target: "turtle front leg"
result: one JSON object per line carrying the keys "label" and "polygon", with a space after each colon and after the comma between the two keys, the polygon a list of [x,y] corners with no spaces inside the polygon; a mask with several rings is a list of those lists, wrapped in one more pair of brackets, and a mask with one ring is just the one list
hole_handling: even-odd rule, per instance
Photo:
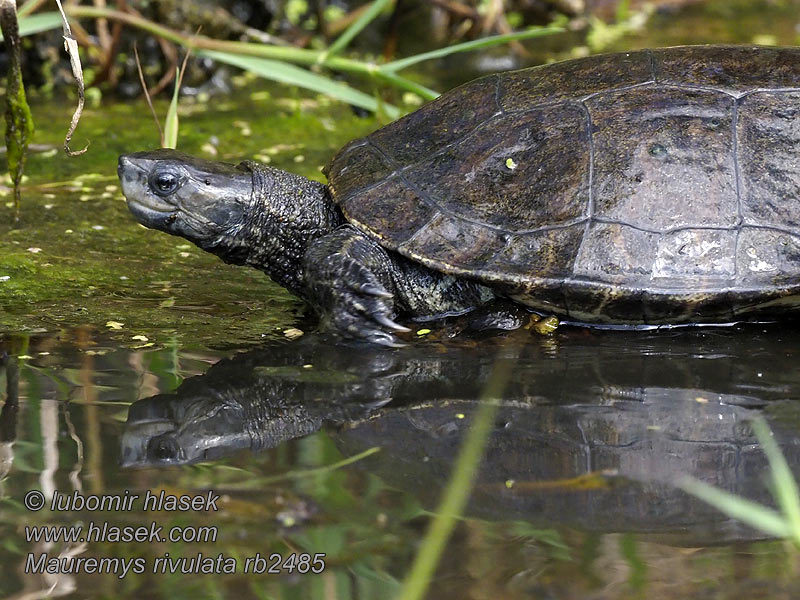
{"label": "turtle front leg", "polygon": [[392,278],[393,261],[381,246],[351,226],[345,225],[314,241],[307,249],[303,259],[305,298],[320,315],[323,327],[331,328],[347,337],[359,339],[391,347],[401,346],[394,334],[398,332],[406,332],[410,330],[394,322],[396,289]]}

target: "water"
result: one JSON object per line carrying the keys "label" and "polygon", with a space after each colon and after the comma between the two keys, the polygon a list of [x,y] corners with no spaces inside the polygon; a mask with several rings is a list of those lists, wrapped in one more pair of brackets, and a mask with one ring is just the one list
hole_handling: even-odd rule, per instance
{"label": "water", "polygon": [[[424,511],[434,510],[486,380],[500,355],[513,360],[466,516],[448,547],[430,598],[507,597],[607,598],[651,596],[679,599],[709,592],[725,598],[744,585],[791,595],[796,556],[787,546],[734,521],[674,487],[687,474],[759,502],[773,504],[765,479],[767,465],[749,425],[755,416],[765,416],[794,473],[800,473],[800,447],[797,440],[800,330],[748,324],[734,328],[636,332],[595,331],[566,327],[547,339],[520,332],[492,337],[429,338],[407,348],[377,352],[309,334],[295,341],[276,340],[237,354],[116,349],[80,330],[69,340],[46,336],[3,339],[2,349],[9,354],[3,378],[5,404],[0,419],[5,472],[2,514],[4,591],[56,589],[58,595],[77,588],[84,597],[155,594],[182,597],[236,593],[244,587],[255,597],[323,597],[323,589],[335,589],[338,597],[386,598],[406,573],[425,524]],[[25,525],[145,527],[154,522],[166,531],[173,527],[215,528],[216,539],[199,542],[128,543],[115,541],[64,544],[27,541]],[[76,574],[48,577],[24,572],[27,562],[43,553],[139,559],[146,573]],[[20,505],[26,490],[63,495],[139,496],[126,511],[30,511]],[[248,557],[325,553],[323,575],[241,575]],[[193,513],[143,510],[146,493],[220,497],[215,511]],[[237,574],[186,575],[152,572],[168,554],[188,570],[196,555],[233,560]],[[352,464],[339,464],[345,457],[361,457]]]}
{"label": "water", "polygon": [[[383,350],[346,345],[314,333],[314,320],[300,303],[253,271],[228,266],[178,239],[136,226],[121,201],[114,171],[117,154],[156,145],[145,108],[106,104],[88,110],[74,141],[92,140],[90,153],[72,161],[50,153],[30,158],[20,229],[0,225],[0,462],[0,594],[4,597],[117,597],[390,598],[408,572],[491,372],[501,357],[512,361],[471,498],[437,570],[428,597],[446,599],[797,598],[798,553],[689,496],[676,486],[688,475],[772,507],[766,461],[751,430],[752,419],[764,416],[793,472],[799,474],[800,327],[785,324],[622,332],[563,327],[545,338],[523,331],[491,336],[458,332],[464,322],[436,325],[405,349]],[[181,149],[217,159],[268,158],[273,165],[321,179],[319,169],[339,146],[379,125],[327,101],[252,83],[229,99],[183,104]],[[706,41],[749,41],[763,33],[790,44],[796,34],[796,3],[719,3],[654,18],[647,30],[621,39],[619,48]],[[58,147],[72,108],[39,102],[33,110],[40,128],[34,141]],[[43,573],[42,554],[108,560],[59,573]],[[80,542],[34,540],[33,526],[74,527]],[[30,510],[22,503],[30,490],[61,499],[57,510]],[[170,510],[169,499],[183,496],[211,510]],[[78,506],[82,498],[106,498],[101,511]],[[140,527],[140,542],[118,539]],[[0,205],[0,223],[8,223],[10,208]],[[171,531],[184,539],[162,541]]]}

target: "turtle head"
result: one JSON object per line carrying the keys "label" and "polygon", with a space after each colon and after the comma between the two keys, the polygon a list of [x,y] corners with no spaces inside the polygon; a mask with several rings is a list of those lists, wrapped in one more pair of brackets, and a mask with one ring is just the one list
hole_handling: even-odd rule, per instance
{"label": "turtle head", "polygon": [[302,258],[309,243],[342,223],[342,217],[331,201],[326,186],[318,182],[265,165],[249,161],[234,165],[204,160],[168,149],[161,149],[120,156],[117,170],[130,212],[145,226],[183,237],[230,263],[250,265],[262,270],[280,284],[299,294],[302,287]]}
{"label": "turtle head", "polygon": [[252,194],[252,176],[248,170],[225,163],[206,161],[167,148],[119,156],[118,175],[130,210],[138,221],[148,227],[184,237],[204,249],[211,250],[220,240],[233,236],[245,223]]}

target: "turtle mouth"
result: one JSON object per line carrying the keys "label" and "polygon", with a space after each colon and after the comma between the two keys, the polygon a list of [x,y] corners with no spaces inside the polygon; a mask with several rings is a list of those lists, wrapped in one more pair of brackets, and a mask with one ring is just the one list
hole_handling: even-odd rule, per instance
{"label": "turtle mouth", "polygon": [[170,225],[176,220],[178,211],[175,207],[164,204],[163,206],[156,206],[150,203],[146,204],[140,201],[131,199],[127,199],[127,204],[130,211],[135,218],[141,223],[148,226],[156,228],[165,228]]}

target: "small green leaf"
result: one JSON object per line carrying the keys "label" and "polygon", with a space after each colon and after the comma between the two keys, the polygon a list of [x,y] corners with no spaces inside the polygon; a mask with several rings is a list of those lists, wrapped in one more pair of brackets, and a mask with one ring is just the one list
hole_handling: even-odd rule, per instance
{"label": "small green leaf", "polygon": [[631,14],[630,4],[630,0],[620,0],[616,8],[615,15],[615,19],[616,23],[620,23],[630,18]]}
{"label": "small green leaf", "polygon": [[[19,16],[19,36],[23,37],[37,33],[57,28],[61,26],[61,18],[59,12],[49,12],[32,15],[28,17]],[[3,37],[0,32],[0,41],[3,41]]]}

